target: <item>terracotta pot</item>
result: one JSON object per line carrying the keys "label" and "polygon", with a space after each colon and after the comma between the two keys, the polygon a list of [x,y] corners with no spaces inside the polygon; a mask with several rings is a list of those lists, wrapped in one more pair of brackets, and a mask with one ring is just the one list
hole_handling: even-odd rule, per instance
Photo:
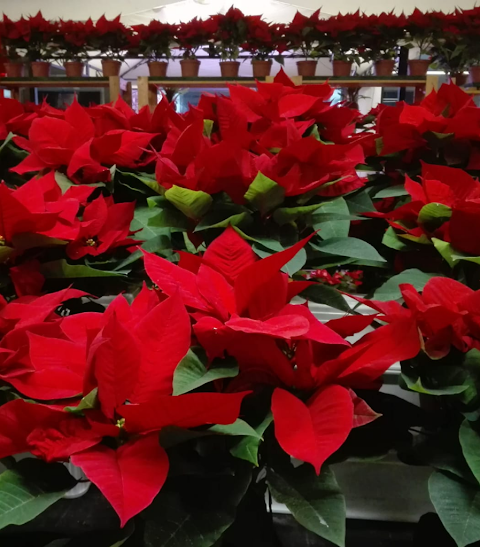
{"label": "terracotta pot", "polygon": [[352,66],[352,62],[345,61],[339,60],[332,60],[333,72],[333,77],[349,77],[351,73]]}
{"label": "terracotta pot", "polygon": [[198,77],[201,62],[197,59],[182,59],[180,62],[181,67],[181,71],[182,77],[190,78],[191,77]]}
{"label": "terracotta pot", "polygon": [[66,61],[64,64],[65,72],[67,77],[72,78],[81,78],[83,75],[84,65],[82,62],[78,61]]}
{"label": "terracotta pot", "polygon": [[221,61],[220,64],[221,77],[227,78],[238,77],[240,62],[238,61]]}
{"label": "terracotta pot", "polygon": [[470,80],[471,78],[472,83],[480,83],[480,65],[476,66],[474,66],[470,67],[469,71],[470,75]]}
{"label": "terracotta pot", "polygon": [[6,76],[10,78],[17,78],[22,77],[23,73],[23,64],[18,62],[8,62],[4,64],[5,68]]}
{"label": "terracotta pot", "polygon": [[44,78],[48,78],[49,76],[50,67],[50,63],[45,61],[33,61],[31,64],[32,71],[32,75],[33,77]]}
{"label": "terracotta pot", "polygon": [[121,67],[121,61],[116,60],[112,59],[102,59],[102,64],[103,76],[106,77],[115,76],[119,76]]}
{"label": "terracotta pot", "polygon": [[317,64],[317,60],[305,60],[303,61],[297,61],[297,68],[299,76],[307,77],[311,77],[315,76]]}
{"label": "terracotta pot", "polygon": [[383,59],[375,62],[375,70],[376,76],[391,76],[393,72],[395,65],[395,60],[391,59]]}
{"label": "terracotta pot", "polygon": [[167,76],[167,74],[168,62],[160,61],[150,61],[148,64],[149,71],[149,75],[152,77],[159,77],[163,78]]}
{"label": "terracotta pot", "polygon": [[264,78],[270,75],[271,71],[272,64],[272,60],[257,60],[253,59],[252,64],[253,74],[254,78]]}
{"label": "terracotta pot", "polygon": [[465,85],[467,83],[468,75],[467,75],[462,72],[458,73],[452,73],[449,75],[451,80],[455,80],[456,85],[461,86]]}
{"label": "terracotta pot", "polygon": [[429,67],[431,63],[431,60],[417,59],[413,59],[408,61],[409,71],[410,76],[426,76]]}

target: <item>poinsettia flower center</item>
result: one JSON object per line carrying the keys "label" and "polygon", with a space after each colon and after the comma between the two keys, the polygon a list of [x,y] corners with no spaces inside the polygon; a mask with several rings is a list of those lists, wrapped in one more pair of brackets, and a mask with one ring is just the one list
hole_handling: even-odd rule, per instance
{"label": "poinsettia flower center", "polygon": [[125,423],[125,418],[118,419],[115,425],[120,429],[122,429],[124,427]]}
{"label": "poinsettia flower center", "polygon": [[0,246],[5,246],[6,244],[6,240],[4,236],[0,235]]}
{"label": "poinsettia flower center", "polygon": [[91,238],[89,238],[85,240],[85,244],[86,246],[95,247],[98,245],[97,238],[95,237]]}

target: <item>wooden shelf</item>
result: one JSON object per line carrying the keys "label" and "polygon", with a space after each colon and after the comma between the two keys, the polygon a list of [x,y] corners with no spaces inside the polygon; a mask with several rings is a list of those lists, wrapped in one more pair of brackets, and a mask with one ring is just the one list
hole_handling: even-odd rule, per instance
{"label": "wooden shelf", "polygon": [[37,88],[62,88],[85,87],[101,87],[105,88],[109,87],[109,78],[105,77],[99,77],[71,78],[63,77],[41,78],[0,78],[0,86],[10,88],[32,87]]}

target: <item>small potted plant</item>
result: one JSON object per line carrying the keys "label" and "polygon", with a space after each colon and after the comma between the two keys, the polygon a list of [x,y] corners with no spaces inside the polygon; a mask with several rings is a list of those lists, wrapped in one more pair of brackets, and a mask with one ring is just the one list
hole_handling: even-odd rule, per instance
{"label": "small potted plant", "polygon": [[362,46],[363,40],[362,34],[357,30],[361,20],[358,10],[355,14],[339,14],[335,17],[327,20],[321,20],[317,26],[318,30],[327,36],[328,48],[331,54],[333,71],[333,76],[338,77],[346,77],[350,76],[353,62],[360,64],[361,60],[357,49]]}
{"label": "small potted plant", "polygon": [[247,25],[244,14],[238,9],[232,6],[225,14],[221,14],[213,15],[210,19],[214,29],[215,52],[220,56],[220,68],[222,77],[238,77],[240,62],[237,60],[240,53],[240,47],[245,41]]}
{"label": "small potted plant", "polygon": [[316,28],[320,22],[319,16],[321,11],[319,9],[309,17],[297,12],[293,20],[286,28],[286,36],[288,40],[289,49],[300,52],[305,59],[297,62],[298,73],[300,76],[311,77],[315,76],[318,59],[323,55],[327,56],[328,52],[325,47],[325,35]]}
{"label": "small potted plant", "polygon": [[176,33],[176,29],[175,25],[164,23],[157,20],[153,20],[147,25],[137,25],[132,27],[135,33],[135,40],[137,44],[135,52],[141,55],[148,60],[148,64],[150,76],[155,77],[166,77],[168,65],[168,61],[171,57],[171,46]]}
{"label": "small potted plant", "polygon": [[86,22],[76,21],[64,21],[60,20],[58,36],[56,40],[60,50],[59,56],[63,61],[65,72],[67,77],[77,78],[83,76],[85,61],[88,57],[88,45],[89,37],[94,30],[94,22],[89,18]]}
{"label": "small potted plant", "polygon": [[92,45],[93,49],[98,50],[104,57],[102,60],[103,75],[107,77],[112,76],[117,76],[120,74],[121,64],[124,58],[125,53],[129,48],[132,31],[120,22],[120,15],[112,20],[107,20],[104,15],[96,22],[94,30],[92,34]]}
{"label": "small potted plant", "polygon": [[180,61],[182,77],[198,77],[201,62],[197,59],[196,54],[199,48],[206,45],[212,40],[213,36],[212,27],[213,23],[210,19],[203,21],[195,17],[195,18],[185,23],[180,23],[176,29],[176,40],[179,49],[183,50],[182,60]]}
{"label": "small potted plant", "polygon": [[465,72],[469,64],[471,52],[471,43],[465,36],[465,27],[464,20],[461,16],[461,12],[456,12],[447,14],[436,12],[432,14],[432,26],[433,30],[432,39],[432,51],[433,55],[432,60],[438,68],[445,70],[457,85],[464,85],[467,80],[467,76]]}
{"label": "small potted plant", "polygon": [[31,62],[32,76],[34,77],[49,78],[50,61],[57,48],[56,43],[58,35],[58,24],[45,19],[40,11],[35,15],[24,19],[17,23],[17,27],[22,25],[24,28],[23,38],[25,42],[24,46],[27,50],[27,56]]}
{"label": "small potted plant", "polygon": [[404,39],[405,31],[405,16],[397,16],[392,13],[382,13],[382,14],[363,17],[363,28],[365,47],[366,45],[365,57],[374,62],[376,76],[391,76],[395,66],[395,60],[398,55],[399,49],[399,42]]}
{"label": "small potted plant", "polygon": [[22,31],[24,27],[22,23],[26,21],[22,18],[20,21],[14,22],[5,15],[3,15],[3,19],[0,23],[0,41],[4,48],[7,60],[4,64],[7,77],[16,78],[22,76],[25,58],[20,55],[19,50],[24,49],[25,47],[25,43],[24,36]]}
{"label": "small potted plant", "polygon": [[243,50],[249,52],[252,56],[253,77],[258,78],[263,78],[270,75],[272,64],[272,55],[275,51],[282,53],[285,49],[285,42],[284,37],[285,25],[268,23],[259,16],[248,16],[245,18],[246,26],[246,32],[245,41],[241,46]]}
{"label": "small potted plant", "polygon": [[460,41],[465,46],[464,55],[468,59],[467,66],[469,68],[470,78],[473,83],[480,83],[480,46],[479,42],[480,34],[480,26],[479,22],[480,10],[479,6],[469,10],[457,11],[457,18],[459,25]]}
{"label": "small potted plant", "polygon": [[425,76],[431,63],[431,55],[433,36],[432,22],[430,13],[423,13],[417,7],[412,14],[407,19],[405,28],[407,32],[406,40],[404,46],[411,50],[416,51],[416,57],[408,60],[410,76]]}

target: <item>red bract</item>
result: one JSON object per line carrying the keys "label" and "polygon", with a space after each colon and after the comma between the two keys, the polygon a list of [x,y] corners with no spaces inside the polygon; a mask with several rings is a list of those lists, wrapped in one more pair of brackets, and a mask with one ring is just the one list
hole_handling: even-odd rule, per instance
{"label": "red bract", "polygon": [[134,213],[135,203],[121,203],[115,204],[111,198],[106,199],[101,196],[86,206],[83,214],[83,218],[79,225],[78,233],[75,238],[67,247],[67,255],[73,259],[79,259],[86,255],[97,256],[120,246],[128,246],[139,242],[128,238],[130,231],[130,226]]}
{"label": "red bract", "polygon": [[[407,177],[405,187],[411,197],[410,202],[388,213],[380,213],[366,214],[373,216],[381,216],[387,219],[391,226],[400,232],[407,234],[406,238],[416,241],[427,238],[426,242],[433,238],[448,242],[458,251],[476,256],[480,256],[480,241],[471,234],[476,232],[475,228],[480,212],[480,183],[463,170],[447,167],[423,164],[421,183],[415,182]],[[442,212],[435,215],[435,209]]]}
{"label": "red bract", "polygon": [[423,336],[422,346],[427,354],[433,359],[439,359],[448,354],[452,346],[462,352],[466,352],[473,348],[480,349],[480,314],[478,310],[480,291],[475,291],[452,279],[440,277],[435,277],[428,281],[421,294],[411,285],[405,284],[400,286],[403,298],[408,309],[391,307],[379,302],[361,301],[383,314],[383,319],[392,323],[389,327],[394,327],[398,319],[399,314],[403,315],[413,328]]}
{"label": "red bract", "polygon": [[355,167],[365,161],[362,147],[358,145],[326,145],[311,137],[296,142],[282,149],[277,155],[270,158],[261,155],[256,162],[257,169],[286,189],[284,193],[288,196],[299,195],[317,189],[323,190],[322,186],[335,186],[328,195],[340,195],[346,192],[342,184],[344,178],[348,183],[348,191],[362,187],[366,181],[356,175]]}
{"label": "red bract", "polygon": [[[190,346],[190,319],[178,295],[160,302],[155,293],[144,289],[130,307],[122,296],[116,299],[105,314],[83,314],[61,317],[52,312],[65,299],[82,295],[70,290],[36,299],[31,297],[4,305],[0,317],[6,330],[13,327],[2,340],[0,356],[5,357],[1,370],[7,373],[1,377],[23,394],[37,400],[73,398],[70,404],[77,405],[81,394],[90,396],[91,404],[72,413],[58,405],[53,407],[17,400],[0,407],[0,457],[28,451],[48,461],[63,461],[70,457],[100,489],[120,516],[122,526],[133,516],[149,505],[164,483],[168,469],[168,459],[155,433],[168,426],[188,428],[211,424],[231,424],[238,418],[242,401],[246,394],[198,393],[171,397],[174,370]],[[110,438],[110,448],[101,443],[104,438]]]}

